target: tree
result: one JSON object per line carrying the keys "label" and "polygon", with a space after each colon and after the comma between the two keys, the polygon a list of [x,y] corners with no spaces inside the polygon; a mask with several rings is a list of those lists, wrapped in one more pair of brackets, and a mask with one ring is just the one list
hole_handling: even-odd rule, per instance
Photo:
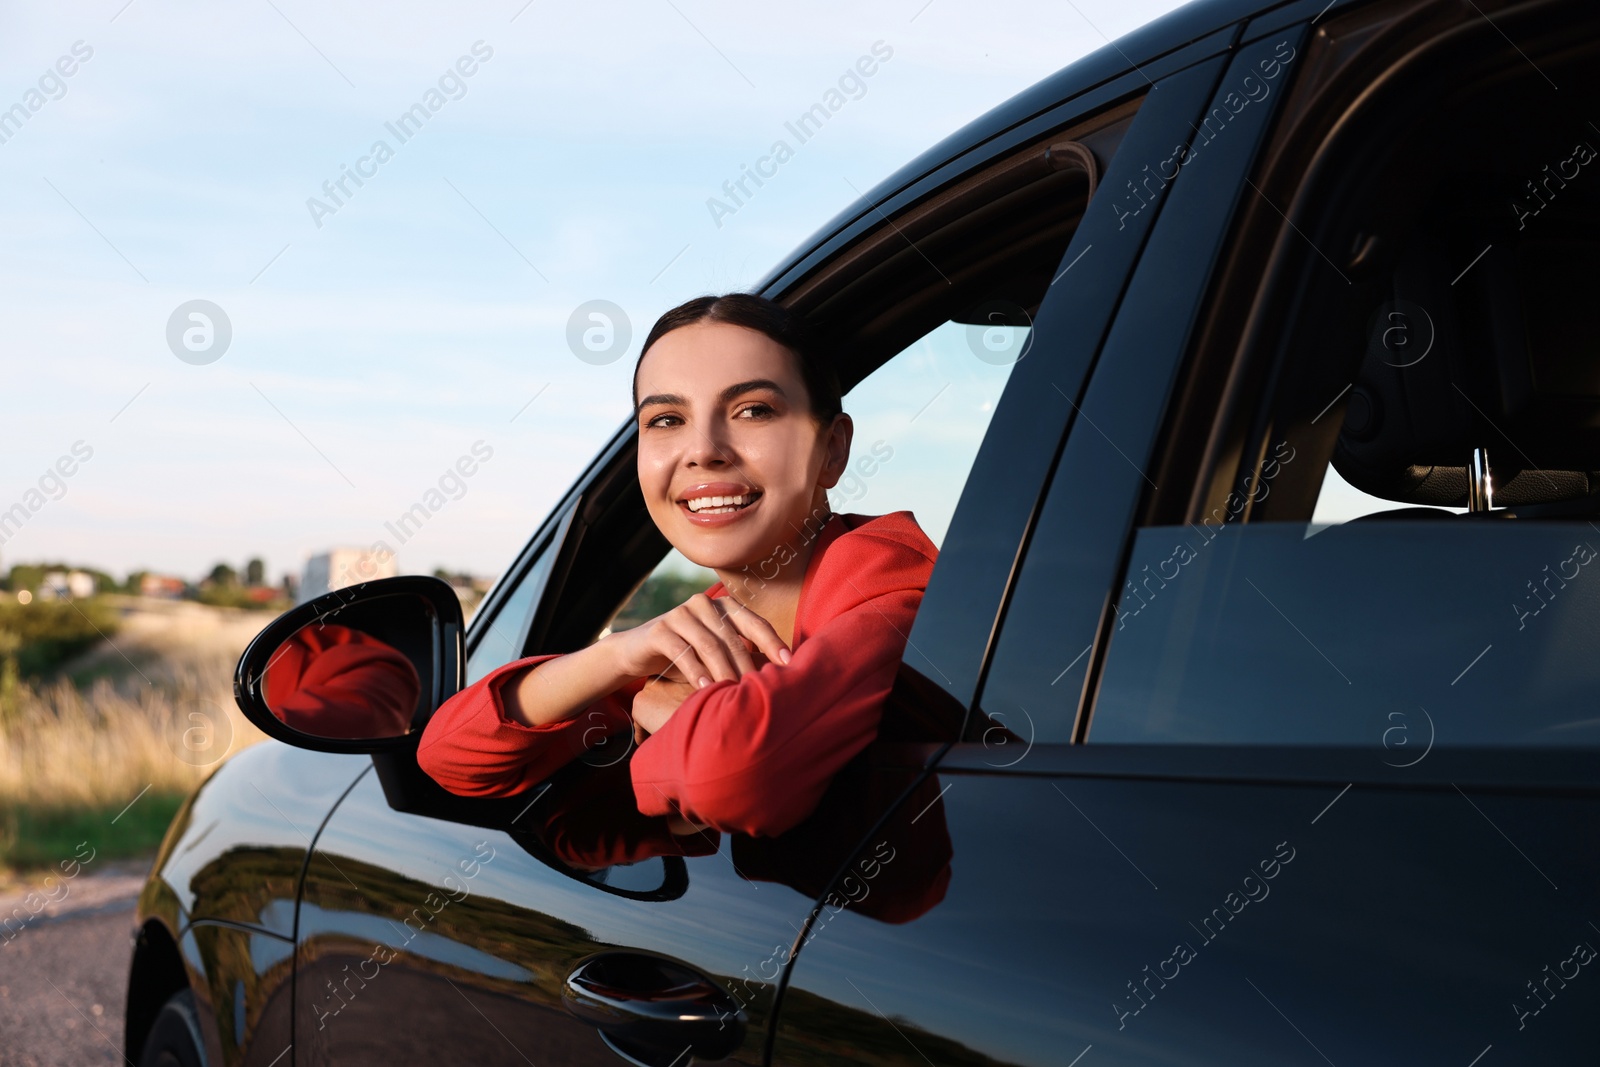
{"label": "tree", "polygon": [[246,584],[253,587],[264,585],[265,572],[264,563],[260,558],[251,558],[246,565]]}
{"label": "tree", "polygon": [[46,569],[42,566],[38,565],[16,564],[11,567],[9,585],[11,591],[28,590],[35,590],[42,581]]}
{"label": "tree", "polygon": [[215,587],[232,587],[238,583],[238,576],[236,570],[227,564],[220,562],[214,566],[209,575],[209,580]]}

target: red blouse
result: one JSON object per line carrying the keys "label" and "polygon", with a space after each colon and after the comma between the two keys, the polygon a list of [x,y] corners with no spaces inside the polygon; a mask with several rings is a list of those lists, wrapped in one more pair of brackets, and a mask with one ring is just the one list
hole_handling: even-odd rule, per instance
{"label": "red blouse", "polygon": [[[679,814],[690,821],[730,832],[774,836],[800,823],[816,806],[834,775],[873,740],[938,551],[907,510],[876,516],[836,513],[822,528],[802,582],[788,666],[769,662],[735,680],[718,681],[688,696],[664,725],[639,745],[629,767],[638,809],[646,815]],[[618,754],[595,753],[590,762],[614,762],[631,742],[631,703],[647,680],[636,679],[562,722],[532,727],[508,720],[498,690],[509,673],[555,657],[541,654],[504,665],[443,703],[426,725],[417,755],[421,768],[452,793],[476,796],[512,795],[532,787],[575,758],[603,744],[618,746]],[[720,580],[705,591],[711,598],[727,595]]]}
{"label": "red blouse", "polygon": [[331,738],[383,738],[407,733],[420,696],[421,682],[415,667],[404,654],[379,639],[341,625],[326,623],[319,625],[308,624],[287,639],[276,652],[267,671],[264,697],[270,710],[287,725],[316,736]]}

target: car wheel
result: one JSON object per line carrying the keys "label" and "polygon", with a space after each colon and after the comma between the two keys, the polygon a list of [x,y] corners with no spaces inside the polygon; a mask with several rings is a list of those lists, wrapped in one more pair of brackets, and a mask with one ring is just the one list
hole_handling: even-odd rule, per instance
{"label": "car wheel", "polygon": [[206,1067],[197,1009],[192,991],[186,988],[170,997],[158,1012],[144,1043],[138,1063],[140,1067]]}

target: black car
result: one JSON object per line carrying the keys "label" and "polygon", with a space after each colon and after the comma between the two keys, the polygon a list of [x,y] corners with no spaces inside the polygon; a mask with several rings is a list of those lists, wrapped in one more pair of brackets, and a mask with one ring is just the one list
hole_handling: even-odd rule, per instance
{"label": "black car", "polygon": [[[819,322],[854,396],[894,392],[940,446],[949,524],[876,741],[836,779],[812,817],[777,838],[676,831],[634,809],[622,738],[519,796],[478,800],[448,795],[417,769],[416,738],[438,702],[509,659],[593,642],[667,554],[636,483],[634,423],[622,425],[532,537],[467,627],[449,588],[425,577],[375,581],[330,593],[273,623],[240,661],[237,694],[248,715],[278,737],[224,763],[176,816],[139,902],[124,1048],[137,1063],[300,1065],[325,1063],[919,1065],[1593,1063],[1600,1054],[1600,848],[1600,567],[1600,297],[1600,9],[1590,0],[1208,0],[1187,6],[1071,65],[928,150],[831,221],[756,288]],[[277,723],[262,697],[262,672],[283,638],[330,620],[403,650],[421,687],[410,731],[394,738],[314,738]],[[969,370],[1004,378],[997,405],[934,403],[969,389],[919,359],[933,335],[970,344]],[[872,481],[856,512],[902,506]]]}

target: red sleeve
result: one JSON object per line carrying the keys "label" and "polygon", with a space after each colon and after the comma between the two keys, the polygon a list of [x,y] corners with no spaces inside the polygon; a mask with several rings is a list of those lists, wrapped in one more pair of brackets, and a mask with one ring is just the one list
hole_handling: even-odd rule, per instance
{"label": "red sleeve", "polygon": [[316,736],[335,738],[377,738],[407,733],[422,688],[415,668],[404,654],[379,639],[340,625],[326,624],[319,627],[307,626],[296,632],[280,646],[267,671],[265,697],[269,709],[287,725]]}
{"label": "red sleeve", "polygon": [[718,682],[690,694],[658,732],[647,738],[633,755],[631,770],[638,810],[649,815],[678,812],[691,821],[734,833],[775,836],[803,821],[816,807],[833,776],[874,739],[923,591],[925,576],[912,588],[891,588],[868,598],[848,576],[832,594],[847,605],[794,647],[789,665],[768,663],[738,679]]}
{"label": "red sleeve", "polygon": [[539,726],[527,726],[508,719],[498,690],[507,676],[518,669],[556,658],[553,653],[506,663],[444,702],[434,713],[423,732],[417,755],[420,768],[451,793],[472,796],[505,796],[529,789],[590,749],[605,743],[622,745],[621,739],[607,742],[609,735],[631,730],[631,700],[647,680],[636,679],[567,720]]}

